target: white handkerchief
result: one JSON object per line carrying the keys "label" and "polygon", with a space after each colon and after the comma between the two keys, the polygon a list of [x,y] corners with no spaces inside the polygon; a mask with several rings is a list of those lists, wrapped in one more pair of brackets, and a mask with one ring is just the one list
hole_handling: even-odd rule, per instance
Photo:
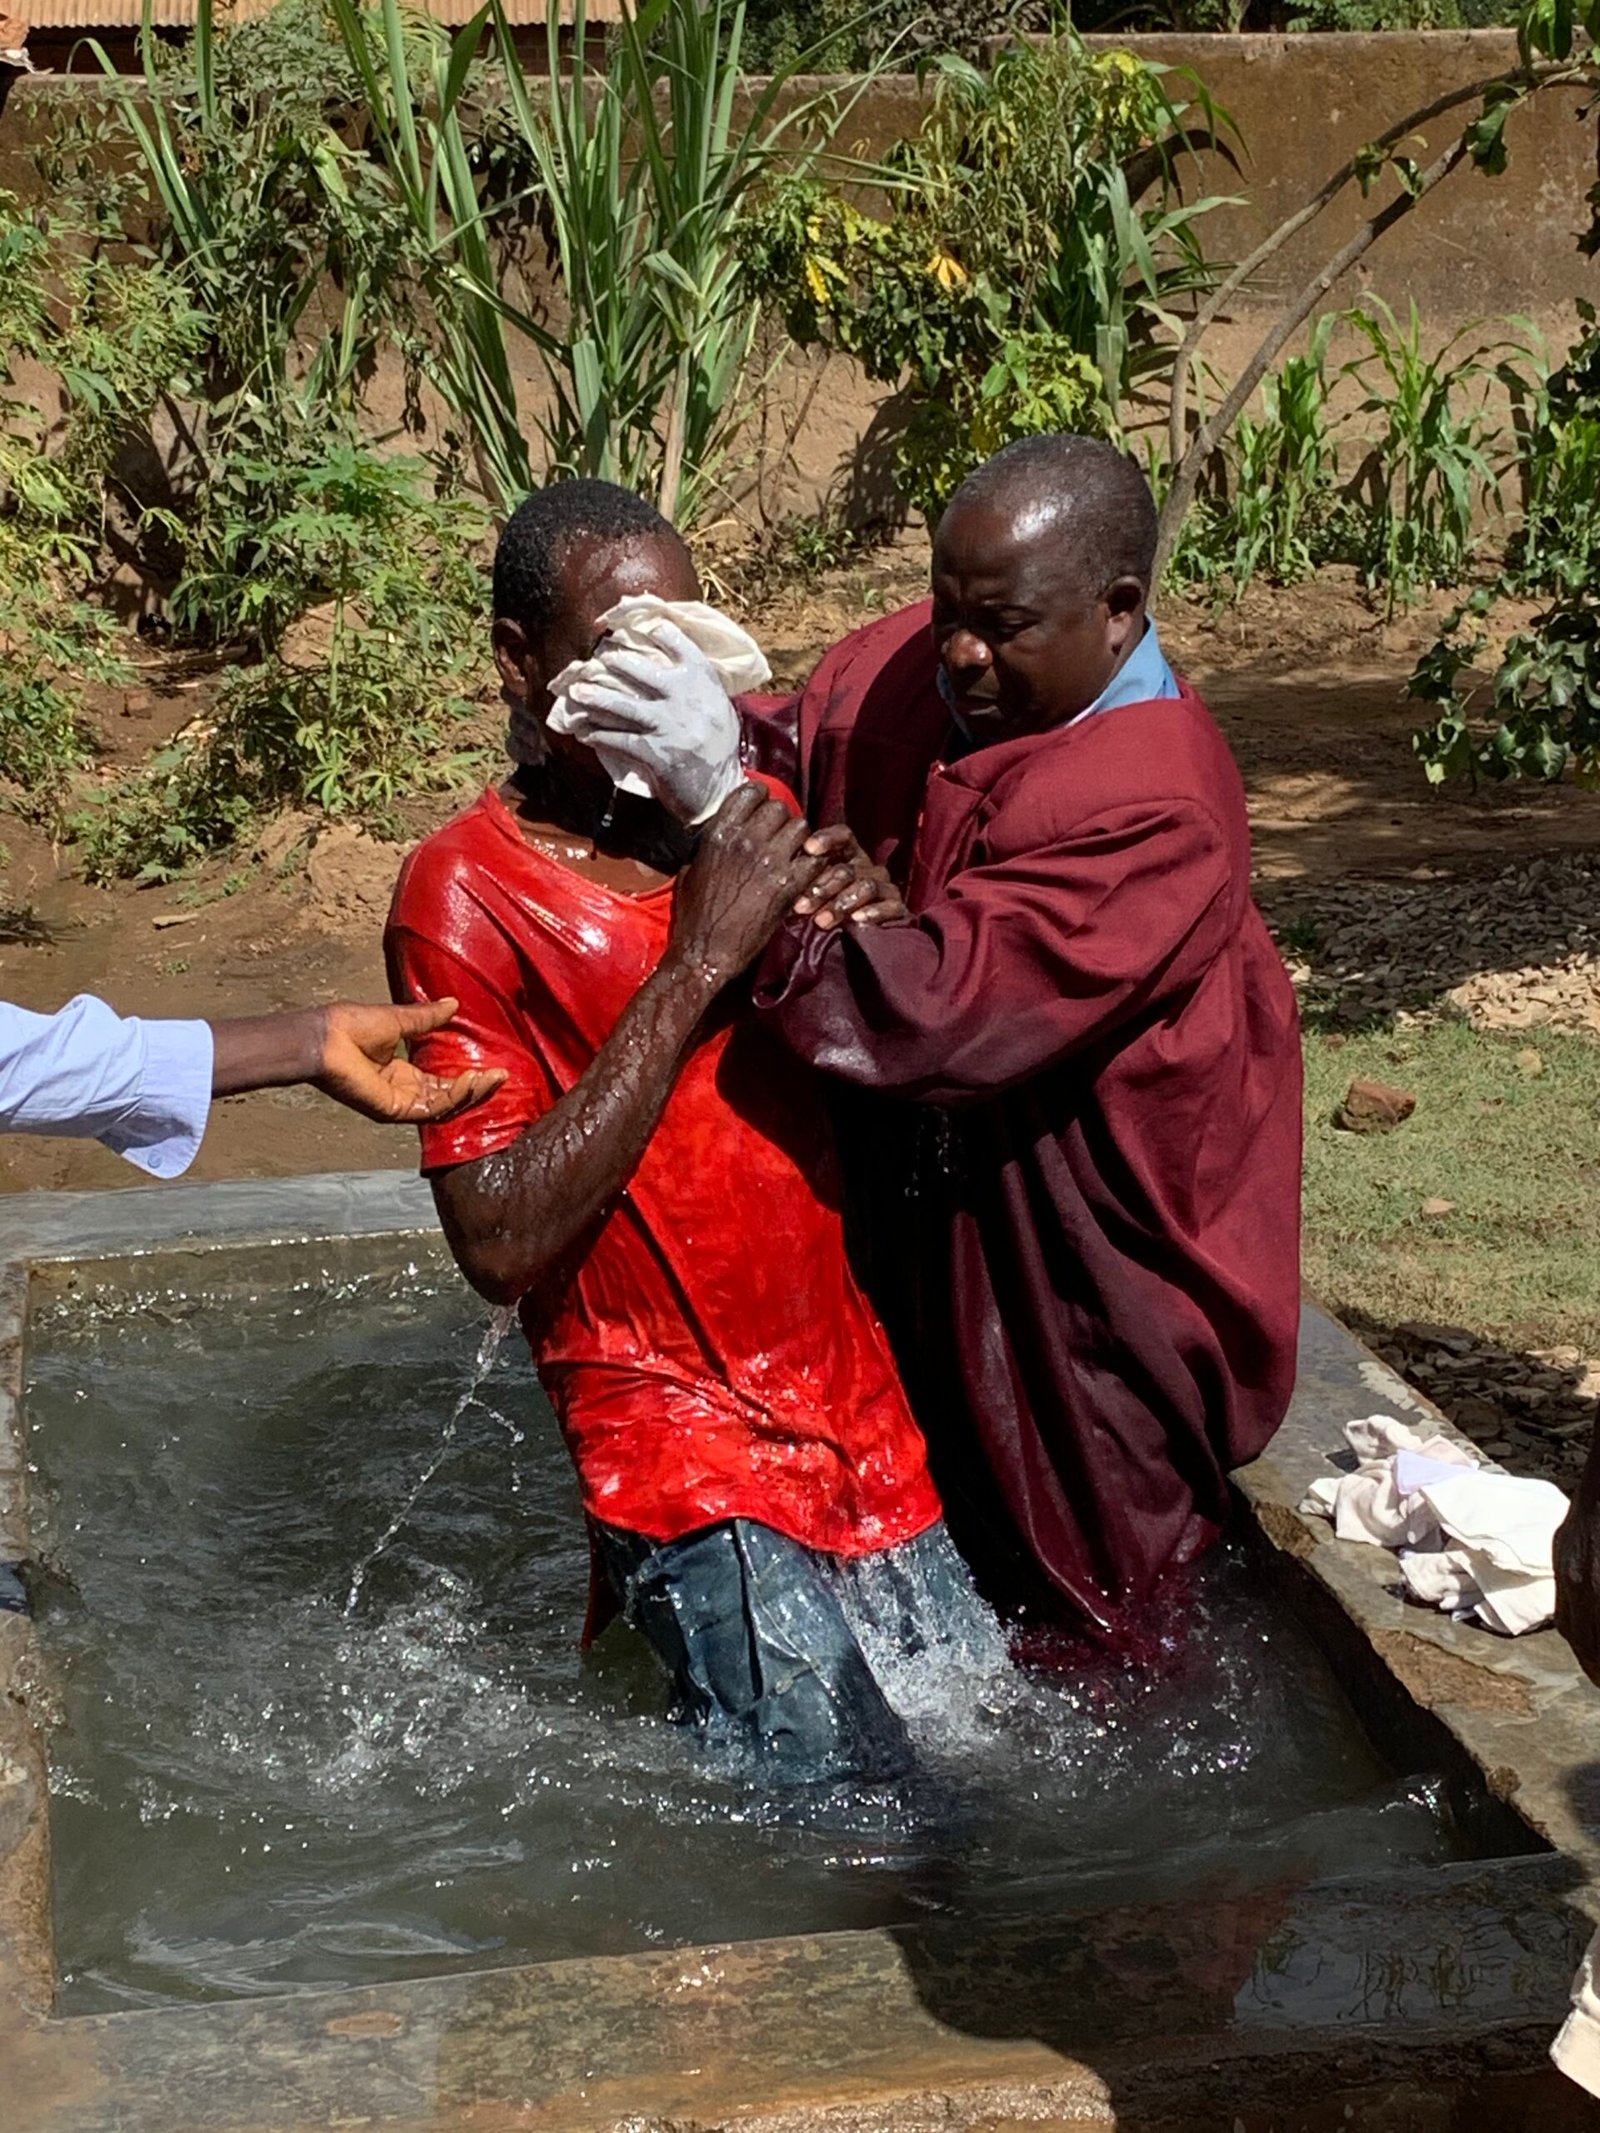
{"label": "white handkerchief", "polygon": [[[615,684],[618,678],[606,670],[605,657],[607,646],[618,646],[637,653],[653,654],[667,660],[656,640],[663,620],[674,625],[706,655],[730,697],[760,689],[772,678],[769,663],[754,638],[736,622],[705,602],[669,602],[654,594],[640,594],[620,600],[600,618],[609,635],[589,659],[570,663],[549,684],[554,704],[547,723],[552,731],[570,733],[576,715],[569,699],[574,683],[605,679]],[[610,755],[603,742],[593,741],[593,750],[619,790],[647,798],[651,788],[624,759]]]}

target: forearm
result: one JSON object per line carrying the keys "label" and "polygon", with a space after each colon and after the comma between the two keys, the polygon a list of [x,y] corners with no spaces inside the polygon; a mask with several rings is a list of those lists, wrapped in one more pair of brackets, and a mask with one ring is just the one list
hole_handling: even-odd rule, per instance
{"label": "forearm", "polygon": [[993,1095],[1052,1061],[1071,1041],[1054,1025],[1063,1020],[1063,1001],[1053,987],[1042,1005],[1026,988],[995,979],[976,958],[953,957],[938,937],[916,921],[881,927],[824,931],[793,920],[775,938],[760,969],[754,999],[791,1051],[822,1072],[860,1086],[891,1092],[908,1101],[952,1106]]}
{"label": "forearm", "polygon": [[324,1009],[305,1009],[255,1017],[221,1019],[210,1022],[213,1039],[212,1094],[219,1096],[316,1080],[322,1066],[327,1019]]}
{"label": "forearm", "polygon": [[626,1184],[650,1140],[717,988],[698,971],[669,957],[641,987],[579,1081],[507,1148],[435,1180],[436,1199],[451,1248],[474,1286],[493,1302],[512,1303],[551,1280],[577,1243]]}

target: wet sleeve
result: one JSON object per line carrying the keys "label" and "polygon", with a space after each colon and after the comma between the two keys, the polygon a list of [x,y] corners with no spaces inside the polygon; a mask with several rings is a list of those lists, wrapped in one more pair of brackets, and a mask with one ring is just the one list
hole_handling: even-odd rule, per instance
{"label": "wet sleeve", "polygon": [[957,1104],[1000,1093],[1178,999],[1207,969],[1226,939],[1231,866],[1222,830],[1210,813],[1186,803],[1149,803],[1096,818],[1043,848],[958,872],[938,899],[911,920],[879,927],[819,930],[808,921],[788,920],[760,967],[755,1000],[791,1048],[809,1063],[856,1084],[927,1102]]}
{"label": "wet sleeve", "polygon": [[448,1078],[470,1068],[504,1068],[508,1078],[496,1092],[457,1117],[419,1127],[422,1171],[427,1172],[474,1160],[506,1147],[551,1106],[556,1093],[542,1064],[527,1046],[521,1013],[496,971],[501,960],[492,941],[483,943],[484,956],[473,955],[471,938],[460,941],[461,954],[403,923],[391,920],[384,939],[392,998],[401,1003],[454,996],[460,1004],[449,1026],[431,1032],[410,1048],[423,1070]]}

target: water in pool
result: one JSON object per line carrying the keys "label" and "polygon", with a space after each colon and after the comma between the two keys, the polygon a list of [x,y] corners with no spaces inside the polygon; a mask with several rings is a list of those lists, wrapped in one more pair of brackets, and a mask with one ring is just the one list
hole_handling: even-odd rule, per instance
{"label": "water in pool", "polygon": [[[447,1432],[484,1342],[484,1310],[453,1283],[417,1277],[250,1296],[153,1297],[118,1311],[63,1306],[34,1323],[27,1405],[36,1525],[51,1568],[39,1607],[58,1720],[53,1742],[57,1954],[65,2013],[360,1982],[580,1954],[891,1923],[924,1913],[1062,1912],[1193,1891],[1196,1897],[1455,1855],[1428,1781],[1395,1777],[1376,1760],[1313,1645],[1255,1591],[1244,1563],[1222,1556],[1205,1570],[1160,1663],[1138,1670],[1028,1672],[1010,1665],[992,1628],[892,1683],[923,1754],[919,1776],[900,1789],[767,1799],[712,1768],[662,1719],[663,1685],[643,1644],[620,1626],[581,1656],[587,1556],[570,1466],[515,1332]],[[370,1568],[363,1559],[406,1511]]]}

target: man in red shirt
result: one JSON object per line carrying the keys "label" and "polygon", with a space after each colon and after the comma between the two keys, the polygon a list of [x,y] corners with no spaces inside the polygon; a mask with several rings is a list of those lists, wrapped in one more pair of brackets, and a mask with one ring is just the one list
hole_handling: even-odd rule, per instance
{"label": "man in red shirt", "polygon": [[962,1580],[886,1338],[846,1266],[831,1137],[815,1077],[759,1026],[733,984],[825,862],[802,852],[808,825],[767,786],[742,780],[698,840],[651,802],[617,792],[584,742],[546,728],[552,677],[594,651],[603,616],[625,595],[699,598],[683,542],[651,506],[609,484],[569,481],[530,497],[508,522],[496,556],[494,641],[519,769],[410,855],[397,886],[385,944],[397,999],[451,993],[457,1016],[419,1048],[429,1071],[504,1070],[504,1084],[468,1114],[422,1132],[423,1160],[452,1250],[474,1286],[495,1302],[515,1302],[577,1468],[598,1562],[624,1612],[653,1642],[674,1675],[678,1710],[708,1734],[750,1749],[765,1777],[884,1776],[906,1762],[906,1733],[875,1682],[841,1603],[850,1563],[882,1555],[959,1606]]}
{"label": "man in red shirt", "polygon": [[1035,437],[1001,451],[959,490],[936,530],[932,600],[863,629],[829,653],[802,695],[789,743],[812,821],[846,825],[906,894],[909,923],[835,923],[877,888],[820,881],[768,950],[755,992],[763,1017],[800,1058],[834,1076],[851,1112],[844,1161],[871,1258],[869,1284],[891,1326],[956,1542],[998,1600],[1041,1603],[1107,1635],[1133,1627],[1162,1574],[1205,1548],[1227,1517],[1229,1470],[1259,1453],[1283,1418],[1293,1381],[1298,1327],[1300,1060],[1294,993],[1250,896],[1250,847],[1242,781],[1200,699],[1167,668],[1146,609],[1157,527],[1148,485],[1135,463],[1104,442]]}

